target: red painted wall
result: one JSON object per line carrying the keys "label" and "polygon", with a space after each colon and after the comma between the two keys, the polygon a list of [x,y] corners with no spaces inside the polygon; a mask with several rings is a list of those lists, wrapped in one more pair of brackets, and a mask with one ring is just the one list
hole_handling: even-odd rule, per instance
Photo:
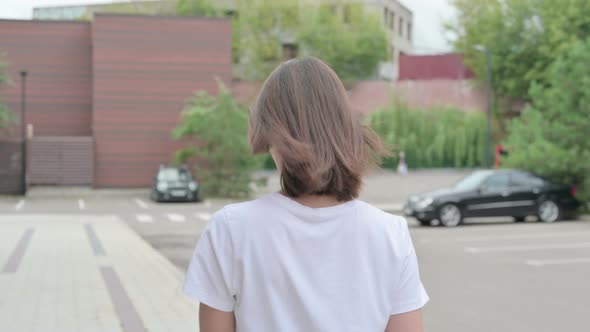
{"label": "red painted wall", "polygon": [[463,64],[463,55],[451,53],[452,54],[428,55],[400,55],[399,64],[399,81],[410,80],[429,80],[442,79],[459,80],[470,79],[474,77],[473,73]]}
{"label": "red painted wall", "polygon": [[[8,68],[13,84],[0,86],[0,99],[8,104],[9,108],[20,118],[21,86],[19,71],[24,70],[28,71],[27,84],[27,122],[34,125],[34,133],[38,136],[56,135],[67,136],[91,136],[91,53],[90,24],[81,22],[31,21],[9,20],[0,20],[0,54],[4,54],[3,61],[8,63]],[[13,134],[18,135],[18,130],[14,130]]]}
{"label": "red painted wall", "polygon": [[93,125],[96,149],[95,185],[102,187],[138,187],[150,185],[159,164],[170,162],[173,152],[182,145],[170,139],[171,131],[177,125],[184,101],[197,90],[205,90],[213,94],[217,91],[216,77],[223,81],[226,86],[231,86],[231,23],[229,19],[207,19],[113,15],[99,15],[95,16],[92,26],[93,54]]}

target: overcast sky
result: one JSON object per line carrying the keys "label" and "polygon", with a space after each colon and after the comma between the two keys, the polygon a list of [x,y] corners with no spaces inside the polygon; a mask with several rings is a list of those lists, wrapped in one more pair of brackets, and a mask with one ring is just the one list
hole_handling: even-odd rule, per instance
{"label": "overcast sky", "polygon": [[[411,9],[414,13],[414,41],[415,51],[419,53],[438,53],[450,51],[450,47],[441,24],[452,17],[454,12],[448,0],[399,0],[405,5]],[[32,8],[38,6],[65,5],[76,5],[90,3],[97,3],[114,2],[109,0],[0,0],[0,18],[19,19],[30,19],[32,14]]]}

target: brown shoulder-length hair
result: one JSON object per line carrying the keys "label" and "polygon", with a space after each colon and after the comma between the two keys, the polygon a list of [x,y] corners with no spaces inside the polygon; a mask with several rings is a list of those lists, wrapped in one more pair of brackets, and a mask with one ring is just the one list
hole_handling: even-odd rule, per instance
{"label": "brown shoulder-length hair", "polygon": [[306,57],[287,61],[278,66],[267,79],[255,103],[250,111],[249,124],[249,140],[254,153],[265,153],[272,149],[280,158],[278,167],[281,175],[281,185],[284,192],[293,198],[306,194],[333,195],[340,201],[346,201],[358,197],[362,182],[362,176],[367,168],[388,153],[377,136],[367,127],[362,124],[360,117],[352,112],[347,93],[336,73],[326,64],[317,58]]}

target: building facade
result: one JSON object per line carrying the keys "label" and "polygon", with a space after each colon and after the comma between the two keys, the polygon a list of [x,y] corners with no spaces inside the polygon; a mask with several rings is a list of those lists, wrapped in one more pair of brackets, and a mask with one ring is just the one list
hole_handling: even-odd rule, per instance
{"label": "building facade", "polygon": [[[171,131],[177,124],[186,99],[196,91],[217,92],[217,80],[221,80],[226,86],[231,86],[231,21],[226,19],[189,18],[98,14],[92,22],[0,20],[0,53],[4,54],[13,84],[0,86],[0,99],[6,102],[10,110],[20,119],[22,104],[26,105],[26,122],[31,132],[27,145],[29,163],[27,173],[30,184],[46,184],[89,185],[99,187],[148,187],[159,165],[171,162],[174,152],[184,144],[171,139]],[[0,192],[18,192],[19,181],[11,182],[17,168],[20,175],[19,149],[2,148],[21,141],[21,131],[17,125],[0,139],[0,151],[13,151],[0,157]],[[26,81],[20,80],[20,71],[27,71]]]}

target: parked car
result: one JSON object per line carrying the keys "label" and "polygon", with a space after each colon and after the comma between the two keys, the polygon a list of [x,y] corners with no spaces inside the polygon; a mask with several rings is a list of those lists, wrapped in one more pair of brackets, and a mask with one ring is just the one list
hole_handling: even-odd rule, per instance
{"label": "parked car", "polygon": [[564,217],[572,215],[581,203],[575,198],[577,188],[567,185],[557,184],[528,172],[519,170],[481,170],[473,173],[461,180],[452,187],[438,190],[428,193],[410,196],[403,210],[406,215],[415,217],[423,225],[430,225],[432,220],[437,219],[443,226],[452,227],[461,224],[465,217],[480,217],[511,216],[518,222],[524,221],[527,216],[537,216],[540,221],[547,222],[554,222]]}
{"label": "parked car", "polygon": [[152,200],[159,202],[168,201],[198,201],[199,197],[199,185],[193,178],[187,167],[173,167],[161,166],[158,171],[157,175],[154,178],[150,196]]}

